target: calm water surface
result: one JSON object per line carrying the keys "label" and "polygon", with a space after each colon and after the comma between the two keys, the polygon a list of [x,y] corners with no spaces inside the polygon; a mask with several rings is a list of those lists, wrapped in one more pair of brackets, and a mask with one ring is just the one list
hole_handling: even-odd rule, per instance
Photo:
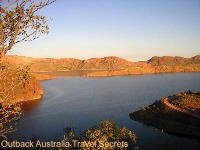
{"label": "calm water surface", "polygon": [[94,78],[72,77],[54,79],[56,80],[43,81],[42,85],[44,89],[44,95],[42,101],[35,101],[28,105],[29,107],[24,116],[19,122],[17,126],[17,131],[9,139],[18,139],[29,140],[34,137],[43,140],[56,140],[62,138],[64,127],[71,126],[75,128],[77,132],[79,132],[100,122],[101,120],[112,119],[119,125],[123,125],[135,132],[138,138],[137,146],[138,144],[140,149],[200,149],[200,142],[194,139],[188,139],[183,137],[179,137],[162,132],[150,126],[147,126],[138,122],[134,121],[129,118],[129,113],[130,113],[150,104],[159,99],[180,92],[188,90],[196,91],[200,91],[200,73],[180,73],[176,74],[170,74],[148,75],[116,77]]}

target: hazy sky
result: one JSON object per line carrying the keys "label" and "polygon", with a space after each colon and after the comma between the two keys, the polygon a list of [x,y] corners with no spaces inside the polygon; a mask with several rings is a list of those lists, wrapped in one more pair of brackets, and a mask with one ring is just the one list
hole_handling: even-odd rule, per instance
{"label": "hazy sky", "polygon": [[54,4],[42,10],[40,14],[46,15],[49,21],[50,33],[46,36],[42,36],[38,39],[32,42],[20,43],[13,48],[12,54],[22,55],[36,57],[54,57],[58,58],[63,57],[73,57],[83,59],[93,57],[113,56],[113,55],[125,58],[131,60],[145,60],[155,55],[159,56],[166,55],[177,55],[187,57],[193,56],[200,53],[200,0],[57,0]]}

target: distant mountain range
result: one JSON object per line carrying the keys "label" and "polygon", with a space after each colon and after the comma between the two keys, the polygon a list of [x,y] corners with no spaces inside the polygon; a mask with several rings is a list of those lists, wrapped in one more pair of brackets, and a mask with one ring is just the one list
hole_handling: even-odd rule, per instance
{"label": "distant mountain range", "polygon": [[85,60],[81,60],[72,58],[63,58],[59,59],[47,58],[35,58],[20,56],[12,55],[8,55],[10,56],[6,56],[7,61],[13,64],[23,66],[21,65],[26,65],[30,66],[32,72],[56,72],[83,71],[87,72],[88,70],[87,76],[102,76],[119,75],[142,74],[158,73],[173,72],[200,72],[200,54],[190,58],[178,57],[167,56],[159,57],[156,56],[146,61],[132,62],[115,56],[100,58],[93,58]]}

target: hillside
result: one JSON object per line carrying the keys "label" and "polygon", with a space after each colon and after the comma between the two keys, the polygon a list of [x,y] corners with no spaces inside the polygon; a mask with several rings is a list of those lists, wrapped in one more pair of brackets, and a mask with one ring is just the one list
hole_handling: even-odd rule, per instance
{"label": "hillside", "polygon": [[157,101],[150,105],[130,114],[131,119],[135,120],[148,125],[153,126],[163,131],[179,135],[194,137],[199,139],[200,135],[200,93],[194,93],[190,91],[186,91],[188,92],[181,93],[161,99],[162,100]]}
{"label": "hillside", "polygon": [[200,69],[200,55],[195,56],[190,58],[178,57],[165,56],[161,57],[152,57],[149,61],[148,59],[147,63],[150,64],[155,67],[155,71],[156,73],[165,72],[188,72],[199,71]]}
{"label": "hillside", "polygon": [[42,97],[43,93],[42,87],[41,87],[39,82],[37,81],[35,77],[31,76],[27,68],[25,67],[17,67],[14,65],[13,65],[6,63],[2,63],[0,67],[1,68],[0,77],[0,84],[1,90],[0,92],[2,97],[0,97],[0,104],[4,101],[10,101],[13,103],[25,101],[34,100],[40,99]]}
{"label": "hillside", "polygon": [[119,75],[142,74],[154,73],[175,72],[196,72],[200,71],[200,55],[195,56],[190,58],[178,57],[167,56],[159,57],[156,56],[146,61],[140,62],[132,62],[115,56],[100,58],[93,58],[85,60],[70,58],[52,59],[54,58],[35,58],[13,55],[15,56],[7,56],[7,61],[14,64],[22,66],[22,65],[26,65],[30,66],[32,72],[63,72],[78,71],[84,73],[85,76],[102,76]]}
{"label": "hillside", "polygon": [[94,58],[93,58],[85,60],[81,60],[72,58],[63,58],[59,59],[47,58],[33,58],[29,57],[19,56],[13,55],[15,56],[7,56],[7,60],[12,63],[20,65],[27,65],[31,66],[32,70],[36,72],[39,71],[60,71],[79,70],[116,70],[125,68],[130,67],[133,63],[121,58],[115,57]]}

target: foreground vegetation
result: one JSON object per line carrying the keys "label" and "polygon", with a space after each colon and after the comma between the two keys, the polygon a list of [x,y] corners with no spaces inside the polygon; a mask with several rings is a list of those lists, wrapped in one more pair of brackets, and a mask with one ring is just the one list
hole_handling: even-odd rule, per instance
{"label": "foreground vegetation", "polygon": [[49,0],[36,0],[38,1],[30,0],[6,0],[4,1],[0,1],[0,63],[0,137],[6,138],[6,135],[14,130],[14,125],[21,115],[21,108],[18,102],[21,101],[39,98],[41,97],[41,89],[38,82],[34,79],[36,78],[30,76],[29,71],[29,67],[16,67],[15,64],[10,64],[6,62],[5,56],[7,52],[12,50],[13,46],[18,43],[26,41],[31,41],[37,38],[42,34],[48,34],[49,28],[45,16],[38,15],[37,12],[44,7],[49,5],[55,1]]}
{"label": "foreground vegetation", "polygon": [[[66,128],[65,133],[65,135],[63,140],[67,142],[73,143],[75,144],[74,146],[72,143],[71,147],[67,148],[68,149],[73,149],[75,148],[85,150],[90,150],[94,149],[99,150],[112,150],[119,149],[123,150],[127,149],[131,147],[133,148],[135,143],[136,143],[136,135],[131,131],[124,127],[120,127],[116,125],[113,121],[109,120],[107,121],[103,121],[99,124],[98,125],[88,129],[80,134],[80,135],[76,137],[74,132],[72,128]],[[80,143],[74,143],[74,142],[76,141]]]}
{"label": "foreground vegetation", "polygon": [[6,135],[14,130],[14,126],[16,122],[22,114],[21,106],[20,102],[22,102],[26,100],[30,100],[37,99],[41,98],[42,90],[39,83],[34,77],[30,76],[29,69],[28,67],[17,67],[8,63],[4,62],[3,62],[1,63],[0,64],[0,137],[6,137]]}
{"label": "foreground vegetation", "polygon": [[16,98],[16,92],[24,88],[22,87],[25,86],[29,79],[27,72],[18,68],[13,68],[15,67],[8,65],[10,64],[2,63],[0,65],[0,119],[0,137],[6,138],[6,135],[14,130],[14,127],[13,127],[17,118],[21,116],[21,111],[20,104],[15,103],[14,101]]}

